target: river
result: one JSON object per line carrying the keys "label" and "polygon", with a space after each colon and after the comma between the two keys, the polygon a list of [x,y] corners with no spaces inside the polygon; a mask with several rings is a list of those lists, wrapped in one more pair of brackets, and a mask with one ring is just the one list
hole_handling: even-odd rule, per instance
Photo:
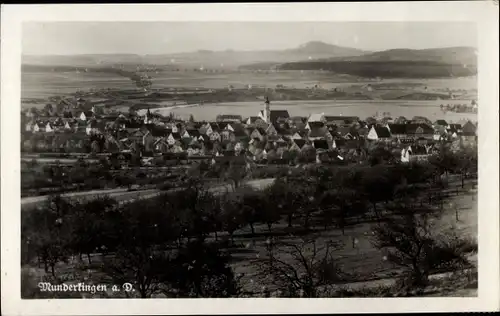
{"label": "river", "polygon": [[[437,119],[446,119],[449,123],[464,120],[468,120],[477,121],[477,114],[473,113],[443,113],[440,109],[440,104],[468,104],[470,101],[462,100],[434,100],[428,101],[406,100],[341,100],[337,101],[331,100],[325,100],[317,101],[307,100],[305,101],[276,101],[271,103],[271,108],[278,110],[288,110],[290,116],[307,116],[313,113],[323,113],[331,115],[358,116],[363,119],[376,113],[389,112],[392,117],[404,116],[408,118],[415,116],[424,116],[433,121]],[[244,117],[257,116],[260,110],[264,108],[262,102],[257,101],[255,102],[233,102],[213,104],[195,105],[183,105],[167,108],[150,109],[153,112],[157,112],[163,115],[167,115],[171,112],[185,119],[186,119],[192,114],[196,120],[214,120],[218,114],[236,114]],[[146,112],[143,111],[138,114],[142,115]]]}

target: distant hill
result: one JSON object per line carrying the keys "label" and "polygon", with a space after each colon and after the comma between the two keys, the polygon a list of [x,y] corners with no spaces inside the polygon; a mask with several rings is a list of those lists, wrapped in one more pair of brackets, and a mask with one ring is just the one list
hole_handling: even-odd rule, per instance
{"label": "distant hill", "polygon": [[283,50],[239,51],[230,50],[220,51],[201,50],[193,52],[170,54],[154,54],[144,55],[122,54],[104,54],[82,55],[60,56],[23,56],[23,64],[40,65],[59,65],[84,66],[120,64],[142,64],[162,66],[163,65],[175,65],[179,67],[229,68],[236,67],[247,64],[260,63],[284,63],[304,60],[332,58],[363,55],[370,52],[363,51],[358,49],[338,46],[315,41],[304,44],[296,48]]}
{"label": "distant hill", "polygon": [[323,70],[337,73],[368,77],[401,78],[403,77],[418,78],[458,77],[477,75],[477,57],[475,53],[475,49],[470,47],[453,47],[451,48],[427,49],[420,50],[402,49],[394,49],[357,56],[341,57],[310,61],[309,60],[298,62],[285,63],[275,66],[283,70]]}
{"label": "distant hill", "polygon": [[450,47],[448,48],[426,49],[417,50],[407,49],[394,49],[371,53],[360,56],[354,56],[331,58],[328,60],[335,61],[347,61],[370,62],[408,61],[419,62],[432,62],[450,64],[456,64],[473,66],[477,66],[477,58],[474,47]]}

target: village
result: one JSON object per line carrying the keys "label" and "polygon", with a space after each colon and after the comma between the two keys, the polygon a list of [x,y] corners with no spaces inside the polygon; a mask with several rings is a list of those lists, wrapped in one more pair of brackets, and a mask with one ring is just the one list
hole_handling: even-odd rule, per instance
{"label": "village", "polygon": [[393,161],[404,162],[427,160],[428,156],[437,152],[442,144],[450,144],[453,149],[477,146],[477,123],[466,121],[459,123],[449,123],[442,119],[432,122],[427,118],[418,116],[411,118],[400,117],[394,118],[385,113],[363,119],[349,116],[332,116],[322,113],[312,114],[308,117],[292,116],[287,110],[273,110],[269,98],[265,98],[264,107],[253,116],[247,118],[234,114],[218,114],[215,121],[196,121],[192,114],[188,121],[177,118],[171,113],[167,118],[149,110],[142,117],[133,111],[126,113],[114,112],[103,106],[90,106],[82,98],[78,98],[71,107],[66,100],[63,106],[53,106],[49,104],[41,111],[30,110],[22,114],[22,153],[34,153],[87,154],[82,157],[103,155],[116,159],[125,166],[134,154],[140,157],[143,165],[151,165],[154,157],[186,157],[191,160],[206,159],[226,161],[242,159],[256,163],[295,164],[299,162],[308,163],[357,163],[368,159],[369,152],[375,148],[383,148]]}

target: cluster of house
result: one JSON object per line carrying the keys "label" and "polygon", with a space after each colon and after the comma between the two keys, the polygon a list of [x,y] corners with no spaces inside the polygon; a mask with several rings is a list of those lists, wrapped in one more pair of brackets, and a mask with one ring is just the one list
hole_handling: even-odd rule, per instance
{"label": "cluster of house", "polygon": [[327,160],[356,161],[366,158],[367,148],[376,144],[382,144],[388,148],[404,162],[416,159],[424,159],[436,149],[436,144],[443,142],[459,142],[461,146],[474,146],[477,141],[476,130],[478,125],[468,121],[464,124],[449,124],[442,119],[432,123],[424,117],[415,117],[410,120],[403,117],[393,118],[389,117],[360,119],[352,116],[331,116],[322,114],[313,114],[308,117],[292,116],[285,110],[270,110],[270,100],[266,99],[265,108],[256,115],[244,119],[239,115],[218,115],[216,120],[212,122],[183,121],[169,117],[163,117],[149,111],[142,117],[132,114],[101,114],[94,108],[90,111],[82,111],[74,117],[53,117],[45,121],[33,118],[25,125],[25,132],[59,136],[59,146],[68,152],[72,151],[71,145],[77,140],[91,139],[95,144],[92,148],[101,152],[137,152],[143,156],[152,156],[163,153],[185,153],[189,156],[235,157],[243,154],[255,161],[278,159],[284,159],[296,154],[307,153],[319,162]]}

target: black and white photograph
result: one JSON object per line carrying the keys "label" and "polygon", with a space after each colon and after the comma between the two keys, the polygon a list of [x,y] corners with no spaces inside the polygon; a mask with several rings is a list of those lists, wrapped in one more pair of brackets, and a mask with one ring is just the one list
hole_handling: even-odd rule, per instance
{"label": "black and white photograph", "polygon": [[[18,33],[17,76],[4,77],[4,22],[2,36],[2,152],[11,151],[8,167],[2,158],[2,201],[9,198],[9,210],[2,204],[2,228],[15,222],[17,234],[10,237],[15,248],[16,285],[10,295],[20,295],[18,304],[66,299],[87,299],[85,305],[119,298],[118,305],[136,299],[175,299],[240,299],[443,298],[474,299],[498,296],[498,258],[493,258],[491,273],[478,277],[490,256],[498,256],[498,227],[484,221],[498,222],[498,168],[498,144],[498,81],[488,90],[480,85],[499,78],[481,79],[481,58],[489,55],[481,50],[481,25],[476,18],[431,20],[316,19],[295,20],[269,6],[268,19],[247,18],[210,20],[127,19],[77,18],[75,13],[59,19],[21,20]],[[15,85],[18,107],[3,100]],[[489,278],[491,293],[477,290]],[[498,5],[485,6],[495,11],[498,24]],[[498,307],[498,299],[483,306]],[[266,5],[261,4],[256,12],[266,12]],[[7,182],[12,170],[16,181]],[[174,12],[190,11],[188,5]],[[14,185],[16,191],[3,191]]]}

